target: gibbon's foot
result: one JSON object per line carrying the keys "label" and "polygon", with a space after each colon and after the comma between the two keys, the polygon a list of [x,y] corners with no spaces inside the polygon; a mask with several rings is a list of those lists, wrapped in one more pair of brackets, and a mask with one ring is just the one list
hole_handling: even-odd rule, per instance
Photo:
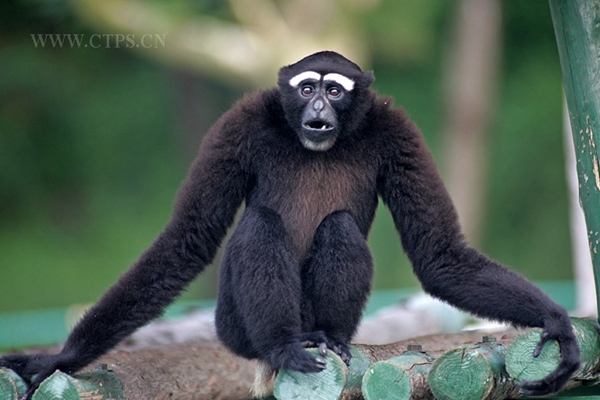
{"label": "gibbon's foot", "polygon": [[352,357],[349,345],[342,341],[330,340],[330,349],[342,359],[347,366],[349,366],[351,362]]}
{"label": "gibbon's foot", "polygon": [[305,373],[315,373],[323,371],[326,367],[326,360],[322,357],[316,357],[304,349],[301,341],[297,339],[289,343],[279,346],[271,350],[265,359],[275,370],[285,369],[297,371]]}
{"label": "gibbon's foot", "polygon": [[304,347],[314,347],[319,349],[319,355],[326,356],[326,350],[329,349],[339,356],[343,360],[345,364],[349,366],[352,358],[349,345],[345,342],[330,338],[322,331],[311,332],[303,333],[299,335],[301,341]]}
{"label": "gibbon's foot", "polygon": [[324,341],[323,343],[320,343],[318,347],[319,354],[323,356],[326,356],[327,352],[327,345]]}
{"label": "gibbon's foot", "polygon": [[319,352],[324,356],[327,355],[322,352],[321,348],[324,343],[327,348],[329,343],[328,344],[329,340],[323,331],[316,331],[312,332],[308,332],[302,333],[297,335],[298,340],[301,342],[303,347],[308,348],[319,348]]}

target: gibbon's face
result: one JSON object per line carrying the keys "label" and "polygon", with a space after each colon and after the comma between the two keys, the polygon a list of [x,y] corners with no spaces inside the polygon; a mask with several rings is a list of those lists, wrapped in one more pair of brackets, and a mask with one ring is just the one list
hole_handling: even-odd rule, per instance
{"label": "gibbon's face", "polygon": [[347,77],[336,73],[330,73],[322,75],[314,71],[306,71],[292,77],[288,83],[296,92],[299,102],[304,104],[301,120],[300,139],[305,148],[316,151],[327,151],[334,145],[338,135],[339,124],[336,109],[342,109],[346,98],[354,88],[354,81]]}
{"label": "gibbon's face", "polygon": [[330,52],[320,52],[307,57],[292,65],[280,69],[278,84],[282,98],[282,103],[287,121],[296,132],[300,141],[305,148],[314,151],[326,151],[332,148],[340,136],[347,135],[357,126],[356,121],[363,119],[365,114],[361,111],[364,107],[360,101],[373,79],[371,73],[363,73],[358,66],[336,53]]}

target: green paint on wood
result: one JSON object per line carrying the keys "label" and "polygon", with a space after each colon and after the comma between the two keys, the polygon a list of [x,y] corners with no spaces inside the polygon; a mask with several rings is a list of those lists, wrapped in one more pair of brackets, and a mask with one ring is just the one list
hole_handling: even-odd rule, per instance
{"label": "green paint on wood", "polygon": [[347,370],[346,375],[346,380],[345,389],[350,390],[354,390],[359,391],[362,384],[363,377],[371,365],[371,361],[359,350],[355,347],[351,345],[351,352],[352,358]]}
{"label": "green paint on wood", "polygon": [[519,386],[523,381],[530,381],[543,379],[558,367],[560,355],[559,344],[554,340],[548,341],[537,358],[533,358],[533,354],[541,338],[541,330],[536,329],[517,336],[509,347],[506,358],[506,367],[509,374]]}
{"label": "green paint on wood", "polygon": [[397,400],[422,399],[429,399],[433,397],[429,389],[427,382],[427,378],[433,359],[424,352],[416,351],[407,351],[400,356],[378,362],[373,365],[368,369],[363,378],[362,389],[363,396],[367,400]]}
{"label": "green paint on wood", "polygon": [[589,380],[598,378],[598,367],[600,364],[600,327],[597,321],[587,319],[575,318],[571,318],[571,322],[574,328],[576,336],[581,352],[581,366],[575,375],[583,380]]}
{"label": "green paint on wood", "polygon": [[74,384],[78,391],[82,400],[91,399],[89,400],[106,399],[114,399],[125,400],[124,393],[123,395],[124,388],[123,384],[115,374],[108,370],[105,367],[91,372],[76,375],[73,380]]}
{"label": "green paint on wood", "polygon": [[[506,361],[506,370],[518,385],[525,381],[539,380],[544,378],[558,367],[560,356],[559,344],[553,340],[547,342],[539,356],[534,359],[533,354],[541,338],[541,329],[534,329],[526,332],[516,337],[507,350]],[[592,380],[598,377],[598,365],[600,365],[600,328],[596,321],[577,318],[572,318],[571,320],[576,337],[581,350],[581,368],[575,373],[574,377],[583,380]]]}
{"label": "green paint on wood", "polygon": [[362,393],[366,400],[388,399],[393,400],[409,399],[411,386],[410,379],[402,369],[396,364],[391,361],[383,361],[375,364],[368,370],[363,381]]}
{"label": "green paint on wood", "polygon": [[[600,288],[600,125],[600,56],[600,0],[549,0],[563,74],[563,79],[576,154],[578,176],[580,188],[579,193],[582,206],[584,210],[593,265],[595,274],[596,288]],[[600,291],[597,291],[598,305],[600,310]]]}
{"label": "green paint on wood", "polygon": [[[57,371],[41,383],[31,399],[35,400],[103,400],[108,399],[125,400],[123,393],[123,385],[116,375],[104,368],[87,373],[79,374],[73,377],[64,373]],[[4,398],[0,397],[1,400],[5,400]]]}
{"label": "green paint on wood", "polygon": [[80,400],[81,398],[75,386],[72,382],[73,378],[59,371],[57,371],[45,380],[42,383],[33,395],[33,400]]}
{"label": "green paint on wood", "polygon": [[[295,371],[281,370],[278,374],[275,384],[274,391],[274,396],[279,400],[339,400],[346,382],[346,377],[347,367],[340,357],[328,350],[325,358],[327,363],[327,367],[324,371],[317,373],[303,373]],[[315,356],[320,356],[315,348],[306,350]]]}
{"label": "green paint on wood", "polygon": [[434,362],[429,375],[429,382],[432,392],[438,400],[452,400],[503,399],[509,397],[516,389],[514,385],[509,379],[505,369],[504,359],[506,351],[504,347],[488,339],[488,341],[472,345],[465,345],[448,351]]}
{"label": "green paint on wood", "polygon": [[27,386],[21,377],[17,375],[14,371],[6,368],[0,367],[0,400],[17,400],[20,396],[24,395],[27,390]]}

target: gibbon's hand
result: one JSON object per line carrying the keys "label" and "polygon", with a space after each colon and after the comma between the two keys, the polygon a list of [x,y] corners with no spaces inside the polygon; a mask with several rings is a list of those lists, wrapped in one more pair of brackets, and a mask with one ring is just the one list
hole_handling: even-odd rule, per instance
{"label": "gibbon's hand", "polygon": [[571,330],[566,332],[557,325],[548,328],[542,332],[541,339],[533,353],[533,357],[538,357],[541,353],[544,346],[548,341],[554,339],[559,343],[561,356],[559,365],[555,370],[543,379],[535,381],[526,381],[522,382],[520,392],[525,395],[540,396],[556,392],[562,388],[570,379],[574,372],[578,370],[580,366],[580,350],[575,336]]}
{"label": "gibbon's hand", "polygon": [[75,371],[69,371],[65,368],[66,364],[64,358],[61,354],[49,355],[36,354],[34,355],[8,355],[0,358],[0,366],[11,369],[24,379],[29,385],[27,393],[19,400],[29,400],[42,382],[57,370],[59,370],[70,373]]}

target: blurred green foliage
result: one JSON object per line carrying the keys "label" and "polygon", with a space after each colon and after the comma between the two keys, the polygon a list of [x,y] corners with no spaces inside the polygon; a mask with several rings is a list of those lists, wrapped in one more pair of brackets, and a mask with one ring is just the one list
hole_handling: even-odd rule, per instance
{"label": "blurred green foliage", "polygon": [[[148,246],[168,220],[173,197],[204,132],[241,93],[190,72],[163,65],[121,48],[35,48],[30,35],[38,33],[94,33],[74,16],[66,0],[6,0],[0,3],[0,311],[31,309],[94,301]],[[503,0],[503,54],[497,108],[489,142],[489,175],[483,251],[534,279],[563,279],[572,277],[562,142],[562,95],[560,69],[547,1]],[[447,46],[455,3],[443,1],[387,1],[367,11],[360,21],[371,49],[376,77],[375,88],[382,94],[393,95],[422,129],[437,160],[444,156],[440,134],[444,116],[442,92],[443,54]],[[376,288],[417,286],[386,209],[380,208],[370,241],[377,262]],[[225,2],[215,1],[171,2],[170,13],[193,6],[199,11],[227,18]],[[216,292],[214,267],[189,289],[188,297],[212,297]]]}

